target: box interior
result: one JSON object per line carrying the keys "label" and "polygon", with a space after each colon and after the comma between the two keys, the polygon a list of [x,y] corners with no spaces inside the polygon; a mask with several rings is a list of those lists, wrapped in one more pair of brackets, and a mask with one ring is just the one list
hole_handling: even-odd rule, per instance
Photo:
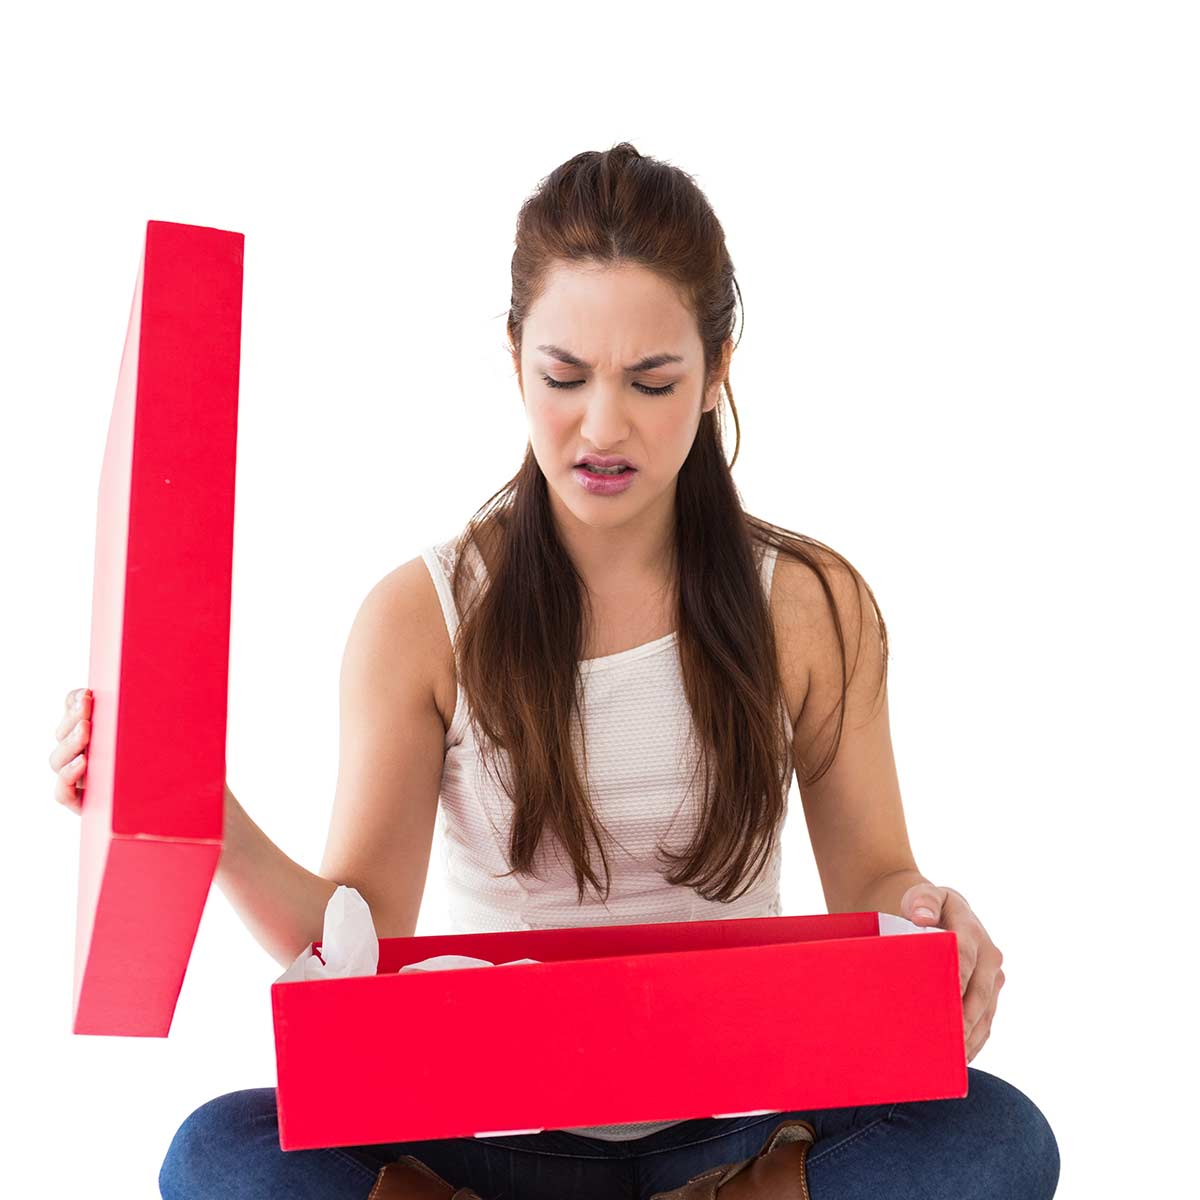
{"label": "box interior", "polygon": [[380,938],[377,974],[394,974],[403,966],[448,953],[480,958],[496,964],[529,957],[544,963],[810,941],[880,936],[879,914],[872,912],[720,919],[702,921],[577,927],[388,938]]}

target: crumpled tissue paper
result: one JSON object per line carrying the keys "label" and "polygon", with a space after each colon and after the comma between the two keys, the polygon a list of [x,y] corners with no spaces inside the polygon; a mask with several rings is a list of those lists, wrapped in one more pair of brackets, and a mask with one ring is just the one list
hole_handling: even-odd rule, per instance
{"label": "crumpled tissue paper", "polygon": [[[321,952],[314,951],[314,943],[310,943],[275,982],[279,983],[378,974],[379,942],[368,905],[356,889],[340,884],[328,900],[324,918]],[[449,954],[431,957],[402,967],[397,973],[498,965],[533,964],[541,960],[524,958],[497,964],[481,958]]]}
{"label": "crumpled tissue paper", "polygon": [[450,954],[431,957],[402,967],[396,973],[419,972],[479,966],[529,964],[542,961],[528,958],[507,961],[502,963],[494,963],[489,960],[467,956]]}
{"label": "crumpled tissue paper", "polygon": [[311,942],[275,982],[288,982],[376,974],[378,965],[378,941],[372,917],[365,901],[355,888],[339,885],[329,899],[324,916],[321,952],[315,952]]}
{"label": "crumpled tissue paper", "polygon": [[937,926],[920,926],[899,915],[888,913],[878,912],[880,935],[908,934],[934,932],[945,932]]}

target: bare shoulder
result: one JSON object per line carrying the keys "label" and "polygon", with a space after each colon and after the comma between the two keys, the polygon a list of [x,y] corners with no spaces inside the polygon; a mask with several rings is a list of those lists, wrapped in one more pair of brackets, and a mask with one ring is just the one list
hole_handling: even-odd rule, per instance
{"label": "bare shoulder", "polygon": [[427,690],[447,729],[453,714],[456,692],[452,649],[436,587],[423,557],[417,555],[391,570],[374,585],[364,600],[357,621],[367,622],[374,632],[367,640],[384,656],[390,668],[404,671],[411,682]]}
{"label": "bare shoulder", "polygon": [[879,655],[872,650],[878,638],[873,601],[865,578],[830,548],[810,545],[808,549],[819,569],[781,550],[778,554],[772,583],[772,608],[781,657],[800,681],[801,708],[812,708],[815,700],[823,712],[842,689],[842,663],[838,627],[845,647],[847,675],[862,667],[858,674],[861,682],[879,666]]}
{"label": "bare shoulder", "polygon": [[856,626],[871,604],[862,576],[839,555],[827,547],[809,546],[809,551],[820,570],[784,551],[778,553],[774,574],[773,603],[780,603],[780,613],[790,630],[810,636],[818,634],[826,638],[835,636],[832,621],[835,607],[844,631],[850,626]]}

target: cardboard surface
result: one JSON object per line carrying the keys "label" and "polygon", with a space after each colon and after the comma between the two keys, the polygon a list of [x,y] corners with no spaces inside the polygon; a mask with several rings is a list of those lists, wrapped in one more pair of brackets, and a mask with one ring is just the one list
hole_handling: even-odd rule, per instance
{"label": "cardboard surface", "polygon": [[98,501],[88,684],[95,697],[82,808],[72,1032],[83,1034],[166,1036],[220,852],[222,838],[236,440],[242,294],[243,234],[150,220],[139,265],[101,472]]}
{"label": "cardboard surface", "polygon": [[[580,1126],[959,1097],[968,1093],[956,934],[918,929],[913,937],[875,912],[699,921],[381,939],[377,975],[275,983],[272,988],[280,1146],[285,1150],[463,1136],[492,1136]],[[400,966],[442,954],[468,955],[499,963],[528,956],[539,963],[396,974]]]}

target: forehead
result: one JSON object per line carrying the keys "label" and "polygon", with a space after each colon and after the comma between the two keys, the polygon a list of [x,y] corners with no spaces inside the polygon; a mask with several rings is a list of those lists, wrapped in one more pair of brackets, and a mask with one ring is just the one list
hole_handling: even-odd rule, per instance
{"label": "forehead", "polygon": [[684,352],[698,336],[694,319],[673,286],[663,277],[636,263],[616,266],[556,262],[547,274],[544,287],[526,320],[527,345],[550,342],[569,347],[591,358],[591,352],[616,346],[622,353],[658,351],[668,348]]}

